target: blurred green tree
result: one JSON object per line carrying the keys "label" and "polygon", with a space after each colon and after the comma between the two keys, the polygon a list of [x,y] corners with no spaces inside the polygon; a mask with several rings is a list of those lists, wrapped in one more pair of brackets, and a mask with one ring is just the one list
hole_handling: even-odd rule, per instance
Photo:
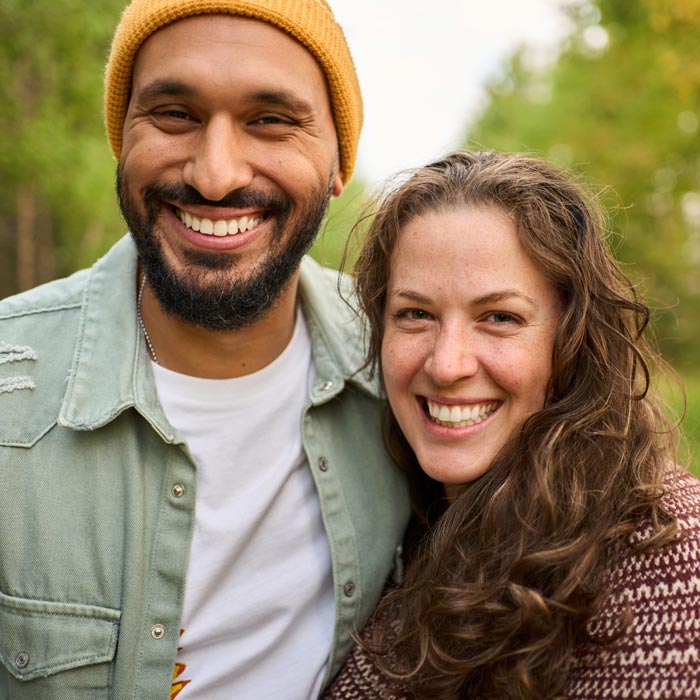
{"label": "blurred green tree", "polygon": [[123,0],[103,0],[97,4],[88,0],[54,0],[50,3],[22,0],[0,0],[0,120],[3,125],[3,146],[0,152],[0,297],[68,273],[88,263],[116,239],[122,230],[113,192],[114,167],[102,126],[102,77],[112,31],[123,5]]}
{"label": "blurred green tree", "polygon": [[[345,188],[341,196],[331,201],[326,221],[311,251],[311,255],[323,265],[338,269],[344,254],[346,242],[358,219],[362,214],[366,200],[367,188],[363,180],[356,175]],[[348,258],[345,269],[351,269],[357,253],[356,246],[351,245],[348,249]],[[353,243],[358,243],[358,237],[353,237]]]}
{"label": "blurred green tree", "polygon": [[663,353],[680,366],[696,364],[700,319],[700,0],[579,0],[566,4],[575,28],[555,61],[542,63],[525,46],[516,51],[501,74],[488,85],[486,107],[467,131],[467,147],[532,152],[574,169],[595,185],[600,182],[612,188],[602,195],[611,214],[612,244],[630,276],[638,282],[657,313],[655,325]]}

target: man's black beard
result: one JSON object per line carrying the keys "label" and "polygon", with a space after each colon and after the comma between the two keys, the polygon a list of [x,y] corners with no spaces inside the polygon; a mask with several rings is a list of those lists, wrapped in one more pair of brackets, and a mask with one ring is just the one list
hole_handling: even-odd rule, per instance
{"label": "man's black beard", "polygon": [[[146,189],[143,202],[145,210],[144,216],[129,193],[127,178],[120,165],[117,169],[117,190],[120,209],[129,228],[150,287],[165,313],[188,323],[213,331],[235,331],[258,321],[271,309],[311,246],[319,230],[329,203],[332,187],[332,173],[326,191],[315,190],[298,213],[294,223],[288,222],[293,206],[289,197],[246,189],[235,190],[217,203],[207,200],[189,185],[152,185]],[[245,276],[236,276],[235,271],[240,256],[234,252],[191,250],[186,252],[188,266],[182,271],[173,270],[166,260],[161,243],[153,230],[158,214],[167,203],[177,202],[182,209],[190,205],[201,205],[248,209],[265,209],[266,217],[274,219],[275,231],[267,256]]]}

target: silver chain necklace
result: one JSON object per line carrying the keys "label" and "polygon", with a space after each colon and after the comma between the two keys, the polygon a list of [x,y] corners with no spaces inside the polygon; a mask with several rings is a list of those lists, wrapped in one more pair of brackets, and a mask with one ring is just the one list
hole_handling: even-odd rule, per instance
{"label": "silver chain necklace", "polygon": [[160,364],[146,328],[143,320],[141,310],[142,298],[146,282],[146,276],[144,273],[141,283],[137,300],[137,316],[139,324],[144,336],[151,358],[156,364]]}

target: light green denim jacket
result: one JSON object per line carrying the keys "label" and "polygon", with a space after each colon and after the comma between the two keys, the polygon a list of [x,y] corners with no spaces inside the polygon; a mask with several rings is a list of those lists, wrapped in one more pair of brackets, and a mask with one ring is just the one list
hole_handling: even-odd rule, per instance
{"label": "light green denim jacket", "polygon": [[[135,292],[136,254],[128,236],[90,269],[0,302],[0,700],[165,700],[169,697],[178,640],[197,485],[197,468],[182,437],[169,425],[158,401],[146,348],[137,324]],[[364,625],[397,561],[409,509],[405,483],[383,450],[380,432],[380,405],[371,382],[353,374],[361,358],[361,331],[336,291],[336,276],[307,258],[302,265],[300,295],[311,335],[318,378],[302,416],[303,441],[318,491],[331,550],[336,600],[335,634],[327,681],[336,673],[351,645],[349,632]]]}

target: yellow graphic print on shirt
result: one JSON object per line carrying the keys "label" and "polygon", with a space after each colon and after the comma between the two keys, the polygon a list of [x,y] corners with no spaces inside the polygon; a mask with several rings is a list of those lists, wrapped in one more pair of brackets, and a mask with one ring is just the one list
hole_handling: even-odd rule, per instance
{"label": "yellow graphic print on shirt", "polygon": [[[175,700],[183,689],[187,685],[192,681],[189,680],[177,680],[183,674],[186,669],[186,665],[181,663],[176,663],[173,674],[173,682],[170,693],[170,700]],[[184,630],[180,629],[180,636],[182,636]]]}

